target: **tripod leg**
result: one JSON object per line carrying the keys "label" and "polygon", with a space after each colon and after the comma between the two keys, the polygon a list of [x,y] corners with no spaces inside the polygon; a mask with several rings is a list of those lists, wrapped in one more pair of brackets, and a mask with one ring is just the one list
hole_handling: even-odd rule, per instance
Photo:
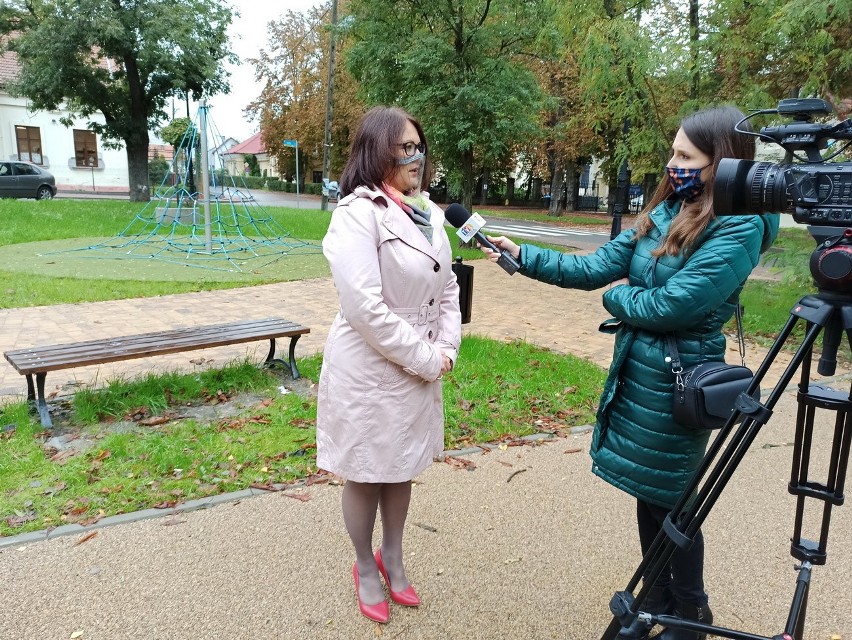
{"label": "tripod leg", "polygon": [[[615,594],[609,605],[614,616],[600,640],[613,640],[621,627],[630,625],[642,611],[642,601],[647,597],[650,585],[655,583],[670,560],[675,546],[688,547],[762,427],[771,417],[772,409],[782,396],[793,377],[805,360],[810,361],[813,345],[822,330],[832,319],[835,309],[833,305],[815,296],[805,296],[792,308],[790,317],[755,374],[752,383],[737,403],[736,409],[712,444],[702,463],[670,514],[665,525],[629,583],[626,590]],[[752,401],[748,397],[756,391],[801,318],[809,324],[805,337],[764,404]],[[647,582],[634,599],[632,592],[644,575]],[[729,638],[745,638],[751,635],[727,630]],[[806,371],[809,367],[802,369],[802,385],[807,386]],[[740,419],[741,425],[726,442]],[[714,460],[718,455],[720,459],[714,464]]]}
{"label": "tripod leg", "polygon": [[791,635],[794,640],[804,640],[804,629],[811,573],[811,564],[806,562],[797,568],[799,574],[797,578],[796,590],[788,619],[785,628],[785,632]]}

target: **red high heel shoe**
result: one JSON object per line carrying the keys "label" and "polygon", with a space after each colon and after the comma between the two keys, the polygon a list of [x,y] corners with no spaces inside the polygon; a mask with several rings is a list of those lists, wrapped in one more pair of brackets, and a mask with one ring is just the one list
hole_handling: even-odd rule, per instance
{"label": "red high heel shoe", "polygon": [[367,605],[362,602],[359,590],[359,577],[357,569],[357,562],[353,566],[353,574],[356,591],[356,597],[358,601],[360,612],[367,618],[380,623],[387,623],[389,620],[389,605],[386,599],[379,603],[372,605]]}
{"label": "red high heel shoe", "polygon": [[387,584],[391,599],[396,603],[404,606],[415,607],[419,606],[421,602],[419,597],[412,585],[410,585],[402,591],[394,591],[392,587],[384,566],[381,555],[381,548],[375,552],[375,558],[379,571]]}

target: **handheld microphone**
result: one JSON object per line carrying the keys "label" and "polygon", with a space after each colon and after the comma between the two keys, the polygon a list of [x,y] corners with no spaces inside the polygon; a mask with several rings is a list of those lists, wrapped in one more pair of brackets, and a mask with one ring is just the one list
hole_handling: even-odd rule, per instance
{"label": "handheld microphone", "polygon": [[475,239],[482,245],[501,255],[496,262],[510,275],[514,274],[521,266],[518,260],[507,251],[501,249],[486,238],[480,231],[485,225],[485,220],[477,213],[472,214],[457,202],[448,206],[445,212],[445,219],[457,229],[457,235],[465,242]]}

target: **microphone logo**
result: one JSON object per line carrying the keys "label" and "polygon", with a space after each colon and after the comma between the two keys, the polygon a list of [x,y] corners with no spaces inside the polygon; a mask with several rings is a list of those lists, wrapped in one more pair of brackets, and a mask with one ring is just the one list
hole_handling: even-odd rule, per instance
{"label": "microphone logo", "polygon": [[474,212],[456,232],[459,238],[466,243],[471,241],[474,237],[485,225],[485,220],[478,213]]}

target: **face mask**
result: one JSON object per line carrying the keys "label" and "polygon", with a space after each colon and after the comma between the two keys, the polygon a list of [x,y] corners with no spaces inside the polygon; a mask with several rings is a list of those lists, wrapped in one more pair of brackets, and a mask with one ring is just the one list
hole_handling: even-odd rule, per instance
{"label": "face mask", "polygon": [[402,158],[397,160],[397,165],[406,165],[419,160],[423,160],[425,157],[425,153],[415,153],[414,155],[407,157]]}
{"label": "face mask", "polygon": [[[425,170],[425,153],[416,153],[415,155],[397,160],[397,166],[405,166],[419,160],[420,162],[418,169],[417,184],[421,184]],[[407,192],[406,195],[411,196],[419,196],[419,188],[415,188]]]}
{"label": "face mask", "polygon": [[705,185],[701,178],[701,171],[711,165],[709,164],[704,167],[695,169],[679,168],[666,167],[667,176],[676,196],[681,197],[688,202],[692,202],[698,198],[703,193]]}

